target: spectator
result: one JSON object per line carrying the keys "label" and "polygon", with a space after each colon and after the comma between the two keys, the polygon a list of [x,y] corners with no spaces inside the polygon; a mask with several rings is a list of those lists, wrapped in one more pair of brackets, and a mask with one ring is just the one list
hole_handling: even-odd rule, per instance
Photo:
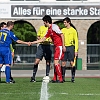
{"label": "spectator", "polygon": [[21,63],[21,59],[19,55],[17,55],[16,61],[17,63]]}

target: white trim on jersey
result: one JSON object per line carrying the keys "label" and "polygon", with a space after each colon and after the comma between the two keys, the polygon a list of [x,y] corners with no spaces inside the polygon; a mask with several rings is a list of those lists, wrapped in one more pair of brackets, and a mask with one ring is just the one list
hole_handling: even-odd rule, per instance
{"label": "white trim on jersey", "polygon": [[56,24],[52,24],[52,30],[58,34],[61,34],[62,33],[58,26]]}

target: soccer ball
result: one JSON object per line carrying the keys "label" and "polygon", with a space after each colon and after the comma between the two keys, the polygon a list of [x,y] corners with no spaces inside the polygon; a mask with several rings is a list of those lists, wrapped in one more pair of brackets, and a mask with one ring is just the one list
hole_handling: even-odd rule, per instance
{"label": "soccer ball", "polygon": [[44,78],[43,76],[43,82],[49,83],[50,79],[50,77],[49,76],[45,76]]}
{"label": "soccer ball", "polygon": [[49,83],[49,80],[43,80],[43,82],[48,83]]}

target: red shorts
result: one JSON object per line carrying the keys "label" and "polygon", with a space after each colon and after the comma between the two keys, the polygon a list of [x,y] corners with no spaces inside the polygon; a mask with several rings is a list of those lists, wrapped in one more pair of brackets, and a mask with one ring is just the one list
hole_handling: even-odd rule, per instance
{"label": "red shorts", "polygon": [[58,46],[54,48],[54,60],[62,60],[64,56],[64,52],[62,50],[62,46]]}

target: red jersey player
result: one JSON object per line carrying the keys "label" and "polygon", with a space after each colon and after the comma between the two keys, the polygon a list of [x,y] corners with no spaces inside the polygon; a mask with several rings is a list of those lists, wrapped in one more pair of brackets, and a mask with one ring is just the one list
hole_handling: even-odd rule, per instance
{"label": "red jersey player", "polygon": [[[56,82],[63,83],[61,69],[59,62],[59,60],[61,60],[64,55],[63,51],[64,53],[66,50],[65,46],[64,45],[64,37],[61,31],[57,25],[56,24],[52,24],[52,20],[50,16],[49,15],[45,15],[42,20],[44,21],[44,25],[49,28],[48,29],[48,30],[46,34],[42,39],[35,41],[31,42],[31,44],[39,43],[44,41],[46,38],[51,37],[52,41],[54,44],[54,76],[52,82],[55,83]],[[59,79],[59,81],[57,81],[57,80],[57,75]]]}

